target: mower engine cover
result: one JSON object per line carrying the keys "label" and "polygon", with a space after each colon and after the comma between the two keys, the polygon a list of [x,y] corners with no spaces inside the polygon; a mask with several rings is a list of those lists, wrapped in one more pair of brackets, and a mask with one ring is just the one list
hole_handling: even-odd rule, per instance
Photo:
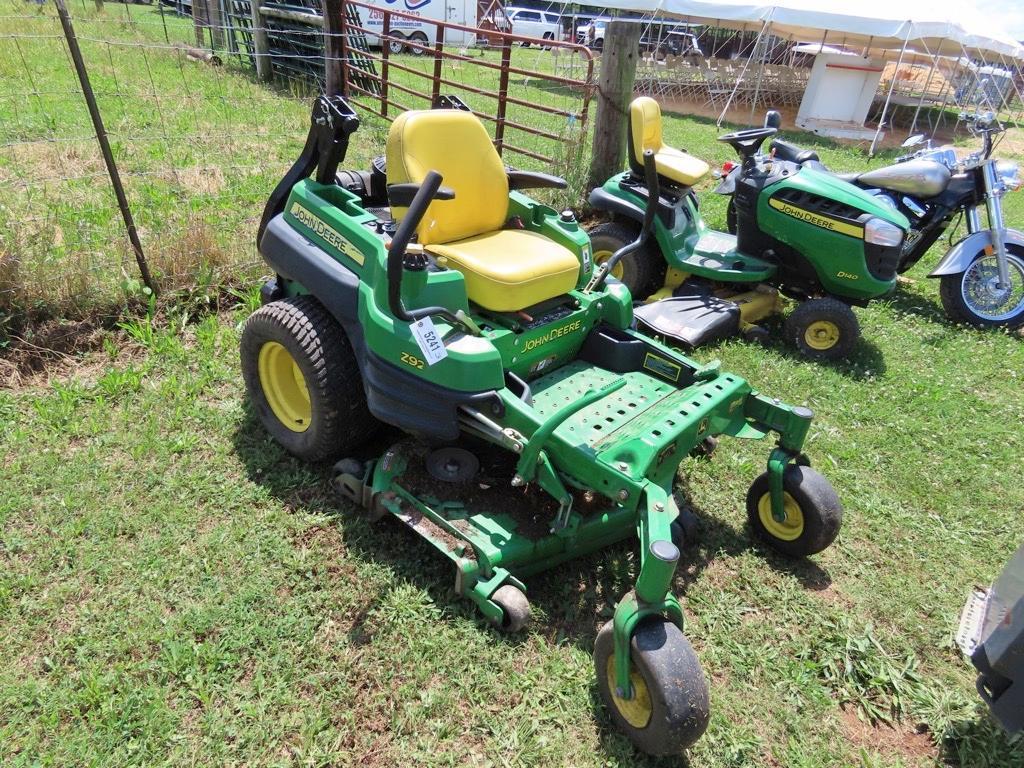
{"label": "mower engine cover", "polygon": [[735,195],[737,218],[738,251],[748,254],[775,253],[783,280],[797,286],[808,280],[807,265],[811,265],[821,287],[828,293],[856,301],[866,301],[889,292],[894,287],[902,244],[910,223],[901,213],[881,204],[877,199],[849,183],[827,174],[789,162],[775,161],[762,170],[743,174],[737,180]]}

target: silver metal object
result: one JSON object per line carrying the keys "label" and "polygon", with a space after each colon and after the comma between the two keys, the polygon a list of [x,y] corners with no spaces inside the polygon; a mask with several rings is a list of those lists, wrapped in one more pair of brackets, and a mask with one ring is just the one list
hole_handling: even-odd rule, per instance
{"label": "silver metal object", "polygon": [[858,176],[857,183],[866,184],[922,197],[934,197],[946,189],[951,178],[950,170],[943,164],[930,160],[917,158],[908,161],[872,170]]}

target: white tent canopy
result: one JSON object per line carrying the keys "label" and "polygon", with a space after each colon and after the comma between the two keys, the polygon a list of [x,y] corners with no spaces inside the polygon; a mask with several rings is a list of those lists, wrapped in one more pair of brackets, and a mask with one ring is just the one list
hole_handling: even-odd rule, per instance
{"label": "white tent canopy", "polygon": [[909,43],[926,48],[931,55],[991,54],[1024,59],[1024,47],[1008,36],[999,32],[997,21],[982,16],[967,3],[950,0],[915,0],[895,4],[890,0],[859,0],[855,5],[846,0],[776,0],[760,3],[743,0],[605,0],[606,7],[680,18],[688,22],[745,30],[763,30],[767,24],[771,34],[795,41],[817,39],[826,31],[828,41],[850,47],[901,49]]}

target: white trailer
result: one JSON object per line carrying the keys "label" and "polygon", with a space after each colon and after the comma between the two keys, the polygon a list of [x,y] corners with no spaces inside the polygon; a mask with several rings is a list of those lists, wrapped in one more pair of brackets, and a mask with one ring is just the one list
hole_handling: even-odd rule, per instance
{"label": "white trailer", "polygon": [[[384,0],[380,2],[371,2],[372,8],[356,6],[360,16],[360,25],[374,34],[367,34],[369,46],[380,47],[383,28],[385,10],[400,12],[419,17],[422,21],[396,16],[390,16],[390,36],[394,39],[389,42],[391,53],[400,53],[407,50],[411,53],[422,54],[424,50],[407,46],[404,41],[408,40],[424,45],[435,43],[438,27],[429,21],[441,21],[472,27],[477,27],[478,0]],[[458,29],[446,29],[443,42],[447,45],[467,47],[476,43],[476,33]]]}

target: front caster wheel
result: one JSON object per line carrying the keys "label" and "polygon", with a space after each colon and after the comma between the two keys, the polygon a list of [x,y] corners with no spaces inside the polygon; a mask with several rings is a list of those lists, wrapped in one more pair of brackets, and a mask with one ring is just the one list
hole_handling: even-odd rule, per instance
{"label": "front caster wheel", "polygon": [[811,468],[792,464],[786,467],[783,478],[784,511],[786,519],[779,521],[772,515],[768,472],[764,473],[755,480],[748,491],[746,503],[748,516],[753,532],[781,553],[794,557],[803,557],[821,552],[835,540],[841,528],[843,510],[837,495],[828,480]]}
{"label": "front caster wheel", "polygon": [[816,360],[829,361],[847,358],[852,351],[860,335],[859,323],[852,309],[844,303],[834,298],[826,297],[807,300],[799,304],[786,320],[784,328],[786,337],[804,356]]}
{"label": "front caster wheel", "polygon": [[506,584],[497,589],[491,597],[491,600],[499,605],[503,611],[501,622],[496,625],[502,632],[512,633],[519,632],[528,624],[530,617],[530,605],[524,593],[514,585]]}
{"label": "front caster wheel", "polygon": [[613,623],[609,621],[600,631],[595,642],[594,659],[599,692],[615,723],[640,750],[652,755],[678,754],[698,740],[707,728],[710,714],[709,694],[706,680],[695,652],[678,627],[661,617],[649,617],[638,624],[631,640],[631,661],[630,678],[634,695],[628,699],[619,696],[615,682]]}

